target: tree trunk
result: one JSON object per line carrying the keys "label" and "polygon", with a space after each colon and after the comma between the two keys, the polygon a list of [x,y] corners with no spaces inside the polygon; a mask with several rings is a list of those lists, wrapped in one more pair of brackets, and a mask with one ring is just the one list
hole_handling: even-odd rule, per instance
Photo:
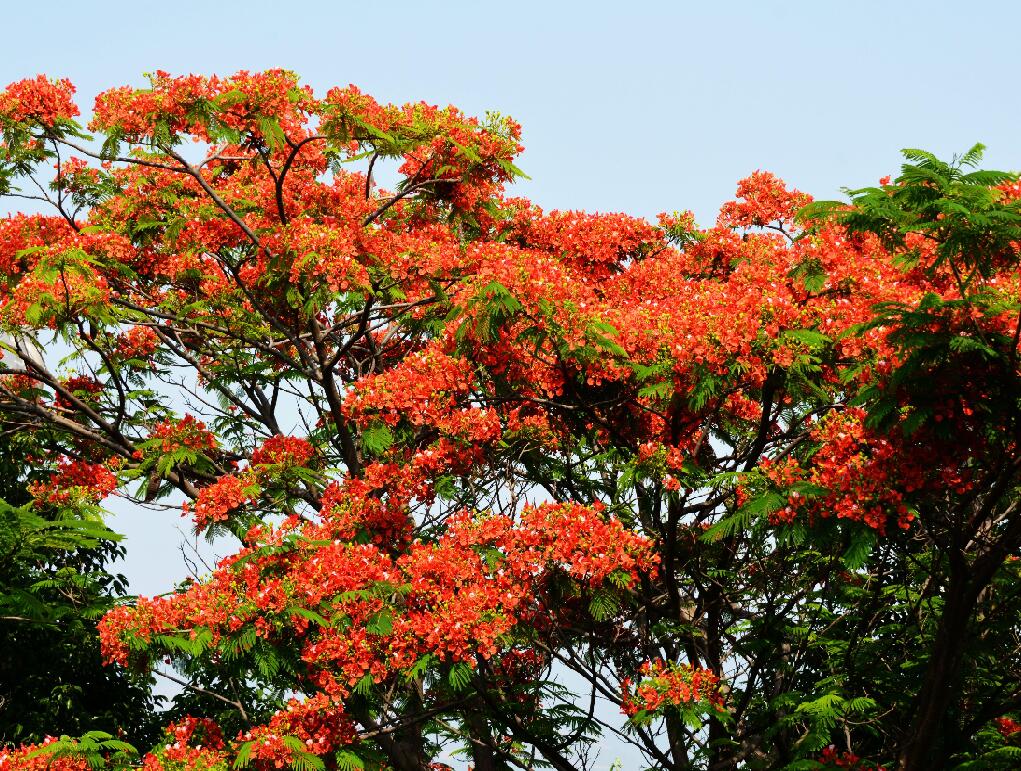
{"label": "tree trunk", "polygon": [[464,712],[464,719],[472,744],[471,748],[475,771],[499,771],[496,754],[491,747],[492,738],[488,723],[482,712],[482,704],[477,704]]}
{"label": "tree trunk", "polygon": [[954,698],[953,686],[959,669],[969,622],[977,597],[968,582],[959,576],[954,576],[949,586],[943,612],[921,690],[917,698],[917,709],[908,735],[901,747],[898,768],[904,771],[923,771],[933,768],[933,753],[947,712]]}

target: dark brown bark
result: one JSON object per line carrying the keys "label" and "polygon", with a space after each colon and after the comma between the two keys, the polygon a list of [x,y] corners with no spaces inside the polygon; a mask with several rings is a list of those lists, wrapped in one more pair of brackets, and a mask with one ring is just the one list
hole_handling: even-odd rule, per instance
{"label": "dark brown bark", "polygon": [[475,771],[498,771],[501,767],[497,762],[496,754],[492,748],[492,738],[487,721],[480,711],[483,705],[473,705],[464,711],[464,721],[472,741],[472,756]]}
{"label": "dark brown bark", "polygon": [[917,698],[917,707],[907,738],[902,744],[898,767],[904,771],[921,771],[933,768],[933,760],[936,755],[938,740],[948,710],[954,698],[954,684],[959,671],[969,622],[975,603],[976,594],[973,587],[961,576],[953,576],[948,587],[943,611],[921,689]]}
{"label": "dark brown bark", "polygon": [[429,771],[429,762],[425,755],[422,739],[420,724],[414,723],[392,732],[387,732],[371,715],[368,709],[363,705],[351,704],[349,708],[356,719],[374,734],[374,738],[392,766],[397,771]]}

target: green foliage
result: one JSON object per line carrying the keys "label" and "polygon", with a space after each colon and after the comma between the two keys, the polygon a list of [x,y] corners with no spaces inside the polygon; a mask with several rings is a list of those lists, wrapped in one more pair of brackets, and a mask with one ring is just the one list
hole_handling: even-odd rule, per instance
{"label": "green foliage", "polygon": [[362,445],[365,451],[372,455],[379,455],[386,451],[394,442],[394,437],[390,428],[385,423],[379,422],[364,430],[361,435]]}
{"label": "green foliage", "polygon": [[705,532],[702,537],[705,541],[712,542],[735,535],[746,529],[757,519],[768,515],[776,511],[786,503],[786,497],[775,491],[768,491],[749,501],[734,513],[722,518]]}
{"label": "green foliage", "polygon": [[947,261],[958,262],[965,271],[975,270],[982,275],[989,275],[996,262],[1017,257],[1017,244],[1021,242],[1021,203],[1006,198],[996,187],[1016,180],[1018,175],[1008,172],[977,169],[985,148],[978,144],[948,163],[923,150],[907,149],[903,151],[906,161],[899,176],[887,185],[845,191],[851,197],[851,206],[841,202],[823,201],[812,203],[801,211],[800,217],[807,222],[837,221],[853,233],[877,234],[889,248],[913,253],[908,238],[915,233],[936,243],[938,259],[930,267],[935,268]]}
{"label": "green foliage", "polygon": [[[468,317],[457,331],[458,341],[463,341],[470,330],[476,336],[484,340],[494,340],[503,323],[522,310],[522,305],[505,286],[496,281],[492,281],[482,288],[472,300],[467,303],[464,312]],[[451,321],[456,315],[447,318]]]}
{"label": "green foliage", "polygon": [[138,753],[133,745],[115,738],[110,734],[102,731],[90,731],[77,738],[71,738],[65,735],[58,740],[41,747],[29,754],[29,758],[35,757],[48,759],[50,763],[62,759],[85,761],[91,769],[122,769],[136,767]]}
{"label": "green foliage", "polygon": [[130,740],[144,746],[156,736],[155,709],[160,701],[151,694],[148,681],[135,682],[121,669],[103,666],[95,624],[104,611],[126,598],[125,578],[108,571],[107,565],[124,553],[117,535],[95,520],[58,518],[58,511],[46,516],[26,499],[24,455],[30,446],[16,445],[8,438],[0,435],[0,469],[11,469],[9,474],[0,473],[0,493],[10,501],[21,502],[17,507],[0,498],[0,651],[0,742],[39,742],[47,735],[79,734],[89,730],[126,731]]}

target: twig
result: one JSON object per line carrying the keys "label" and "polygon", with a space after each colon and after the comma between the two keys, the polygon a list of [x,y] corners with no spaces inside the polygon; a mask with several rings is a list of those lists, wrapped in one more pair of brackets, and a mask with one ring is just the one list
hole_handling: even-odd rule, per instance
{"label": "twig", "polygon": [[162,677],[178,684],[186,688],[212,697],[237,708],[245,722],[251,724],[250,720],[240,701],[232,700],[219,694],[191,683],[159,670],[154,670],[154,673]]}

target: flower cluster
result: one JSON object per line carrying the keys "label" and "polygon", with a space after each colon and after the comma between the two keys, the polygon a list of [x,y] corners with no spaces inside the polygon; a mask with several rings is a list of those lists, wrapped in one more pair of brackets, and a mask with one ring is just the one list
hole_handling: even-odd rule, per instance
{"label": "flower cluster", "polygon": [[61,119],[69,119],[79,115],[79,109],[72,99],[76,89],[70,80],[64,79],[53,81],[42,75],[9,84],[0,95],[0,116],[12,122],[35,121],[50,125]]}
{"label": "flower cluster", "polygon": [[170,453],[183,448],[189,449],[200,453],[216,449],[217,443],[215,435],[207,429],[205,423],[199,420],[192,415],[188,414],[178,421],[160,421],[154,425],[149,438],[149,442],[154,442],[153,446],[158,452],[163,454]]}
{"label": "flower cluster", "polygon": [[133,359],[143,361],[147,360],[155,353],[159,346],[159,338],[155,331],[149,326],[134,326],[118,336],[116,350],[118,355],[125,360]]}
{"label": "flower cluster", "polygon": [[[91,376],[77,375],[65,379],[61,385],[76,398],[86,402],[94,401],[96,396],[104,392],[103,384]],[[66,409],[75,409],[73,402],[58,391],[55,403]]]}
{"label": "flower cluster", "polygon": [[49,327],[56,329],[60,322],[76,317],[87,317],[107,304],[110,298],[110,289],[106,278],[88,269],[64,272],[55,278],[46,278],[31,274],[22,279],[6,298],[0,296],[0,317],[14,324],[31,328]]}
{"label": "flower cluster", "polygon": [[356,735],[354,724],[348,716],[323,694],[305,700],[291,699],[283,709],[274,714],[267,724],[245,732],[238,739],[248,746],[251,759],[265,761],[277,769],[292,764],[299,753],[321,756],[353,742]]}
{"label": "flower cluster", "polygon": [[447,415],[456,404],[457,398],[467,393],[472,386],[473,377],[467,361],[447,355],[434,346],[407,356],[384,376],[372,376],[362,379],[344,406],[349,416],[366,424],[376,417],[393,426],[403,419],[417,425],[427,425]]}
{"label": "flower cluster", "polygon": [[[212,725],[191,718],[171,727],[168,743],[145,758],[146,769],[180,770],[233,765],[241,745],[260,766],[308,765],[354,740],[352,703],[377,688],[398,694],[413,676],[430,705],[447,673],[478,667],[513,688],[541,679],[550,659],[539,639],[557,625],[587,625],[584,598],[609,596],[618,610],[586,628],[633,640],[632,601],[667,595],[660,581],[711,567],[692,555],[708,518],[697,507],[728,504],[736,468],[748,482],[783,494],[773,523],[842,519],[883,531],[910,526],[922,495],[962,496],[977,484],[973,471],[995,439],[984,410],[1007,377],[978,340],[1013,346],[1019,280],[1013,247],[973,279],[995,303],[974,313],[933,245],[917,232],[904,238],[915,267],[887,243],[830,223],[785,239],[807,197],[761,170],[744,179],[711,228],[698,229],[691,214],[662,215],[658,224],[624,214],[545,210],[504,193],[521,149],[519,125],[498,115],[475,119],[450,106],[381,104],[351,85],[318,97],[286,70],[219,77],[154,73],[147,88],[117,87],[98,96],[92,128],[130,146],[100,169],[26,139],[31,157],[58,161],[53,188],[86,202],[79,221],[23,215],[0,220],[0,321],[9,329],[49,327],[100,375],[70,377],[52,398],[49,380],[9,375],[0,380],[0,405],[39,417],[62,458],[51,478],[30,488],[40,504],[97,503],[116,489],[114,470],[150,476],[158,494],[176,484],[198,527],[248,528],[240,550],[181,591],[113,609],[99,625],[106,660],[136,665],[189,651],[214,663],[286,645],[290,692],[304,694],[227,744]],[[917,309],[934,298],[946,307],[930,316],[924,332],[970,355],[935,379],[921,407],[899,391],[889,406],[891,430],[866,419],[862,396],[890,385],[907,352],[893,324],[873,324],[878,308]],[[625,712],[632,717],[720,711],[724,691],[715,672],[656,659],[622,684]],[[0,121],[6,134],[61,140],[61,121],[76,114],[70,83],[36,77],[0,93]],[[195,414],[170,419],[154,397],[178,387]],[[194,138],[206,159],[187,165],[173,146]],[[819,762],[851,768],[859,759],[829,749]],[[378,187],[380,167],[400,176],[392,192]],[[538,478],[554,501],[535,505]],[[138,462],[98,463],[114,451]],[[307,437],[278,434],[301,424]],[[1013,181],[995,195],[1018,196]]]}
{"label": "flower cluster", "polygon": [[75,157],[68,160],[61,164],[57,165],[58,171],[58,177],[57,184],[61,191],[72,194],[87,195],[94,190],[101,180],[101,174],[100,170],[90,166],[84,159]]}
{"label": "flower cluster", "polygon": [[252,453],[251,462],[253,467],[262,466],[286,468],[308,466],[316,454],[315,449],[312,444],[303,438],[277,435],[268,439]]}
{"label": "flower cluster", "polygon": [[289,223],[281,237],[279,246],[296,255],[290,270],[290,280],[294,285],[304,281],[309,286],[315,286],[315,279],[321,280],[333,292],[345,292],[355,289],[362,289],[369,285],[368,272],[357,258],[365,253],[368,239],[356,218],[346,219],[332,218],[329,223],[321,224],[309,218],[300,218]]}
{"label": "flower cluster", "polygon": [[797,211],[811,201],[811,197],[803,193],[786,189],[782,181],[769,172],[757,171],[739,183],[737,193],[739,200],[725,204],[721,209],[718,223],[727,227],[759,227],[776,222],[791,224]]}
{"label": "flower cluster", "polygon": [[831,413],[812,431],[812,437],[822,444],[807,469],[791,458],[775,463],[766,459],[760,465],[768,479],[782,489],[797,481],[806,481],[828,491],[824,496],[806,499],[797,492],[792,492],[787,505],[773,515],[775,521],[790,521],[801,512],[824,518],[833,517],[863,522],[882,533],[891,519],[902,529],[907,529],[914,516],[905,501],[905,493],[923,486],[925,469],[904,458],[891,438],[871,434],[864,425],[865,412],[858,408],[850,408],[838,413]]}
{"label": "flower cluster", "polygon": [[173,132],[189,133],[206,140],[210,140],[209,126],[201,117],[201,106],[212,107],[216,114],[217,120],[235,130],[252,132],[261,138],[265,135],[259,123],[259,117],[274,116],[284,129],[293,131],[301,126],[311,102],[309,91],[299,86],[295,74],[282,70],[270,70],[262,73],[239,72],[229,78],[209,77],[194,75],[175,77],[164,71],[158,71],[150,76],[150,89],[117,88],[104,92],[97,97],[91,128],[95,130],[118,130],[131,139],[137,140],[153,135],[161,121]]}
{"label": "flower cluster", "polygon": [[191,513],[197,530],[201,531],[218,522],[226,521],[230,513],[252,500],[254,489],[251,483],[232,475],[224,475],[212,484],[201,489],[193,506],[185,502],[183,509],[185,515]]}
{"label": "flower cluster", "polygon": [[591,214],[574,211],[563,212],[554,210],[545,215],[539,207],[515,200],[510,202],[521,207],[511,224],[513,237],[524,246],[559,254],[572,265],[596,278],[604,278],[614,272],[619,271],[627,259],[639,258],[664,246],[662,231],[644,220],[623,214]]}
{"label": "flower cluster", "polygon": [[51,217],[40,215],[17,214],[0,219],[0,276],[13,277],[30,272],[38,262],[38,255],[50,244],[63,242],[74,237],[74,231],[63,217]]}
{"label": "flower cluster", "polygon": [[851,751],[840,751],[831,745],[823,750],[817,761],[822,768],[839,769],[853,769],[857,771],[885,771],[885,767],[863,759]]}
{"label": "flower cluster", "polygon": [[[478,657],[495,657],[515,624],[536,624],[551,611],[552,601],[543,597],[553,575],[565,575],[594,587],[632,585],[640,573],[652,574],[657,560],[650,541],[630,532],[601,511],[579,505],[547,505],[528,510],[518,525],[506,516],[481,517],[465,514],[450,521],[447,533],[434,544],[414,543],[396,559],[380,547],[338,539],[331,521],[303,526],[304,546],[283,556],[276,550],[261,553],[259,542],[246,548],[240,563],[230,559],[221,564],[208,582],[194,585],[182,594],[140,601],[134,609],[120,608],[106,615],[99,627],[105,656],[110,661],[130,662],[132,646],[169,631],[204,626],[218,639],[249,625],[268,639],[284,633],[299,644],[312,681],[333,699],[343,699],[366,673],[379,681],[406,671],[427,652],[444,661],[463,661],[473,666]],[[347,619],[346,627],[317,626],[295,612],[296,607]],[[399,610],[373,588],[380,585],[404,586]],[[278,545],[294,524],[275,532],[262,531],[261,544]]]}
{"label": "flower cluster", "polygon": [[30,485],[30,492],[37,503],[45,503],[59,506],[74,502],[81,503],[97,504],[114,492],[118,485],[117,477],[104,465],[63,457],[58,460],[57,468],[46,482],[38,482]]}
{"label": "flower cluster", "polygon": [[36,744],[28,744],[17,747],[0,746],[0,771],[90,771],[93,766],[83,757],[66,757],[54,758],[45,752],[37,754],[39,750],[43,749],[59,740],[54,737],[46,737],[43,742]]}
{"label": "flower cluster", "polygon": [[146,771],[225,771],[230,767],[230,755],[226,750],[226,744],[217,722],[207,718],[197,718],[188,716],[177,722],[169,724],[166,729],[164,742],[143,758],[142,768]]}
{"label": "flower cluster", "polygon": [[1009,717],[1000,717],[995,720],[996,727],[1001,736],[1008,741],[1016,741],[1021,740],[1021,723]]}
{"label": "flower cluster", "polygon": [[684,664],[668,663],[659,658],[642,663],[639,672],[639,680],[635,684],[629,677],[621,681],[622,711],[632,719],[641,714],[661,714],[668,709],[692,705],[705,711],[722,711],[723,699],[719,685],[719,678],[711,671]]}

